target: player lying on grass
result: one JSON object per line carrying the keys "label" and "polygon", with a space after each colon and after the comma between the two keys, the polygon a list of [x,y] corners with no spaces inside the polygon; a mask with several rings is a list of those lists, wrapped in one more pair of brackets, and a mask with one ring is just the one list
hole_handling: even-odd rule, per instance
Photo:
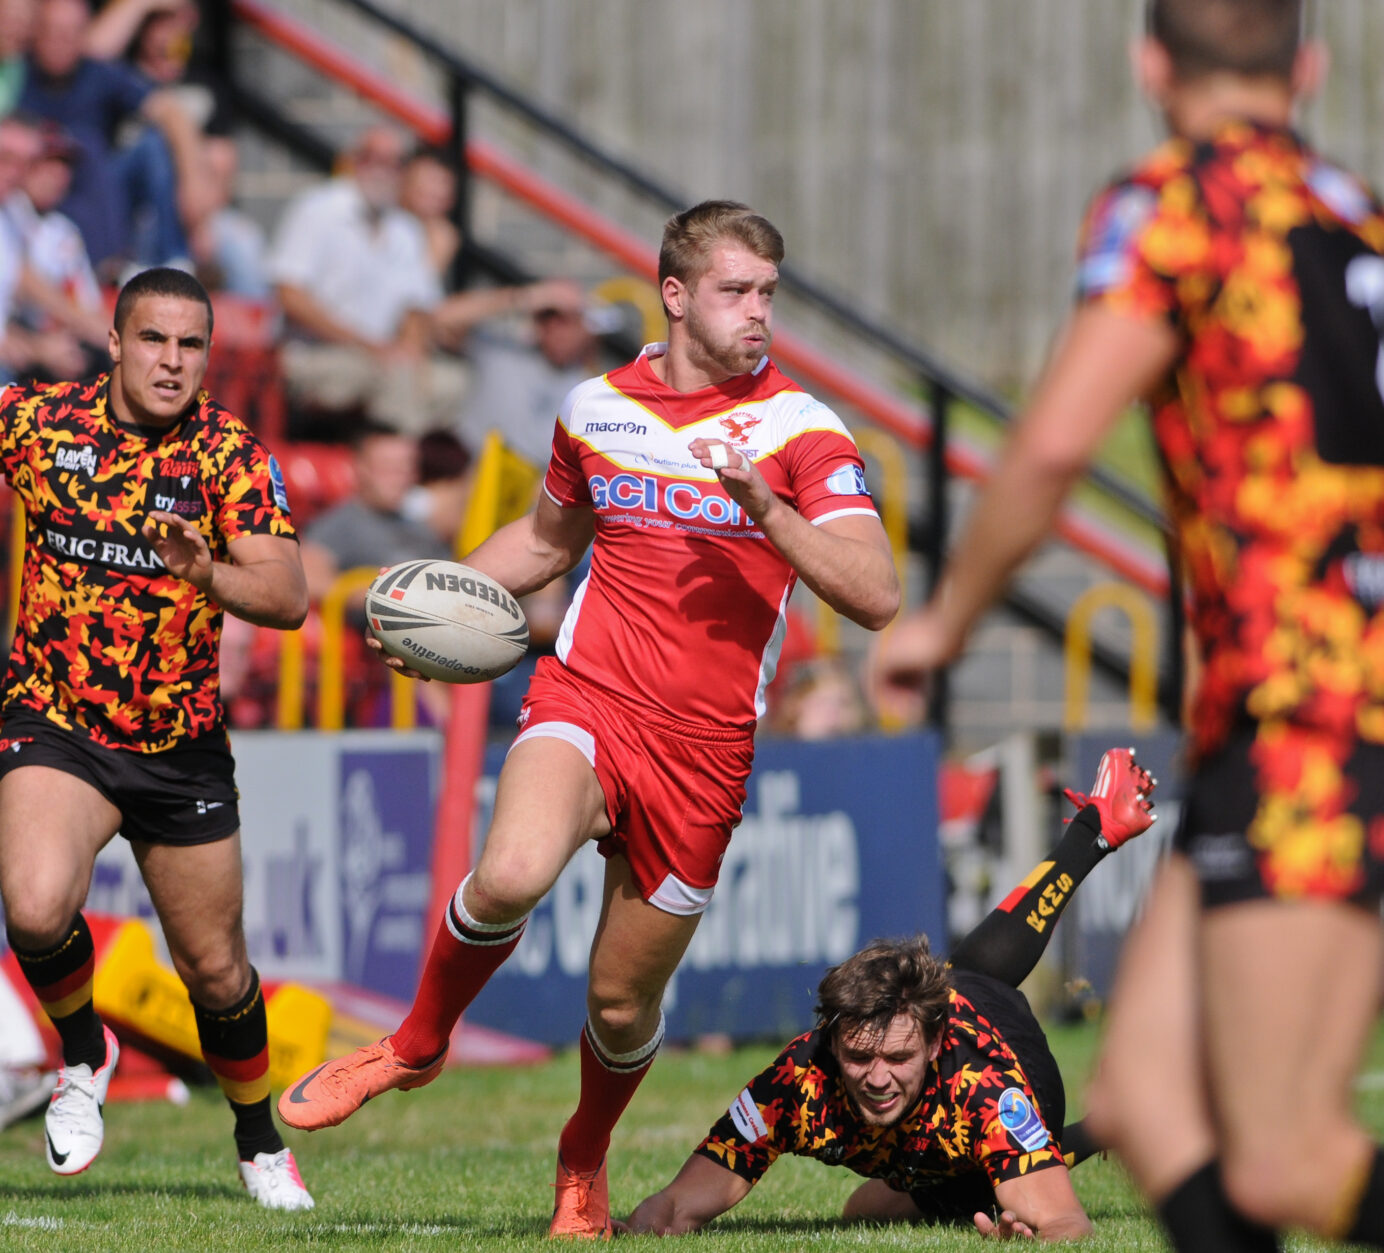
{"label": "player lying on grass", "polygon": [[740,1094],[668,1185],[638,1205],[623,1230],[677,1235],[697,1230],[741,1201],[780,1154],[791,1153],[850,1168],[868,1178],[845,1203],[846,1220],[973,1223],[983,1235],[1061,1240],[1086,1236],[1092,1227],[1071,1186],[1068,1168],[1097,1150],[1079,1122],[1054,1135],[1064,1124],[1065,1092],[1057,1065],[1019,985],[1035,966],[1075,888],[1104,856],[1151,826],[1154,779],[1134,762],[1132,750],[1113,749],[1103,756],[1093,794],[1067,793],[1080,809],[1054,852],[961,942],[947,965],[930,953],[927,938],[875,942],[828,972],[818,989],[817,1027],[791,1042]]}

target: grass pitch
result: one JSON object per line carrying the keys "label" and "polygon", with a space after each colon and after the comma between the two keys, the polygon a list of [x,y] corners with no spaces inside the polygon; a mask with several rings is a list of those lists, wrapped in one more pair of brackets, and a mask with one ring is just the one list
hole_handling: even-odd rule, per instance
{"label": "grass pitch", "polygon": [[[336,1130],[288,1136],[318,1206],[306,1215],[276,1215],[257,1209],[238,1185],[228,1112],[215,1089],[199,1088],[184,1109],[161,1103],[110,1106],[105,1149],[92,1170],[71,1179],[57,1178],[43,1162],[41,1119],[31,1119],[0,1133],[0,1249],[66,1250],[361,1250],[552,1249],[545,1239],[557,1132],[574,1103],[579,1076],[573,1050],[542,1066],[513,1070],[450,1070],[426,1090],[386,1095]],[[613,1210],[619,1217],[667,1181],[747,1079],[772,1058],[773,1047],[742,1048],[726,1056],[665,1050],[615,1133],[609,1168]],[[859,1178],[847,1171],[785,1157],[740,1206],[694,1240],[696,1248],[738,1253],[790,1250],[980,1250],[979,1236],[955,1229],[842,1227],[835,1217]],[[1098,1229],[1078,1248],[1103,1251],[1158,1250],[1165,1247],[1118,1165],[1095,1159],[1074,1172],[1075,1187]],[[1076,1105],[1097,1041],[1094,1027],[1056,1027],[1050,1035]],[[1383,1031],[1374,1043],[1360,1090],[1361,1112],[1373,1129],[1384,1134],[1384,1038]],[[1297,1237],[1287,1245],[1298,1253],[1328,1247]],[[621,1240],[630,1250],[653,1247],[652,1237]]]}

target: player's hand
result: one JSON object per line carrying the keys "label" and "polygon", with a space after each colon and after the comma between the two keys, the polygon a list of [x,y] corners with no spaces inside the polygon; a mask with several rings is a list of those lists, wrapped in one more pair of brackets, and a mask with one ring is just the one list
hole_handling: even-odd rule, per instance
{"label": "player's hand", "polygon": [[143,524],[142,533],[149,542],[169,573],[188,582],[205,594],[210,591],[213,573],[213,561],[205,538],[191,523],[171,513],[160,510],[151,510]]}
{"label": "player's hand", "polygon": [[423,682],[432,682],[431,678],[411,668],[407,667],[403,661],[385,652],[380,641],[367,631],[365,638],[366,645],[387,667],[399,673],[405,677]]}
{"label": "player's hand", "polygon": [[949,626],[940,611],[930,606],[898,619],[874,640],[866,656],[863,678],[867,696],[879,716],[904,724],[920,722],[926,712],[930,674],[951,662],[960,653],[963,641]]}
{"label": "player's hand", "polygon": [[[721,484],[729,495],[753,521],[760,522],[778,500],[757,467],[746,455],[723,441],[710,440],[699,437],[689,444],[689,449],[705,468],[714,469]],[[723,449],[725,466],[716,464],[721,455]]]}
{"label": "player's hand", "polygon": [[974,1226],[983,1237],[1001,1240],[1006,1240],[1018,1238],[1035,1239],[1037,1234],[1028,1226],[1019,1220],[1013,1212],[1007,1210],[994,1217],[983,1212],[977,1212],[973,1217]]}
{"label": "player's hand", "polygon": [[[398,658],[386,653],[380,641],[376,639],[367,627],[365,634],[365,642],[368,648],[389,668],[399,673],[405,677],[424,682],[431,682],[430,677],[406,666],[404,662]],[[379,575],[385,573],[392,567],[386,566],[380,566],[378,571]]]}

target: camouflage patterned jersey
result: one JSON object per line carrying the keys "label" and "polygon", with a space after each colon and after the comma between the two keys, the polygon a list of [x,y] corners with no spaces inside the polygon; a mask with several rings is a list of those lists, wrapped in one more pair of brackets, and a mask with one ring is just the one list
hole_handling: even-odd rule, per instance
{"label": "camouflage patterned jersey", "polygon": [[1384,744],[1384,228],[1380,203],[1355,176],[1319,156],[1289,131],[1229,120],[1206,143],[1170,140],[1095,199],[1080,249],[1079,287],[1082,301],[1135,319],[1164,320],[1183,340],[1179,364],[1153,401],[1153,428],[1165,465],[1202,665],[1189,731],[1199,760],[1205,761],[1239,729],[1252,730],[1250,756],[1261,800],[1248,833],[1263,883],[1276,896],[1340,897],[1361,889],[1367,860],[1384,858],[1384,829],[1351,812],[1358,791],[1350,764],[1357,744]]}
{"label": "camouflage patterned jersey", "polygon": [[200,392],[196,409],[177,427],[162,433],[121,427],[108,410],[108,376],[91,383],[8,388],[0,398],[0,462],[27,513],[28,529],[17,625],[4,689],[3,710],[30,709],[107,747],[154,753],[223,727],[218,665],[222,611],[188,583],[168,574],[140,531],[148,511],[159,508],[191,520],[205,536],[214,560],[226,561],[228,542],[254,534],[293,536],[282,479],[275,461],[241,422]]}
{"label": "camouflage patterned jersey", "polygon": [[1316,155],[1290,132],[1231,121],[1208,143],[1171,140],[1095,199],[1084,230],[1078,281],[1083,301],[1136,318],[1166,320],[1185,341],[1178,369],[1154,399],[1153,419],[1192,595],[1192,614],[1204,664],[1191,731],[1203,753],[1220,745],[1237,719],[1286,720],[1346,737],[1384,743],[1384,348],[1384,213],[1371,193],[1352,175]]}
{"label": "camouflage patterned jersey", "polygon": [[739,1095],[696,1151],[753,1184],[785,1152],[847,1167],[865,1177],[883,1179],[898,1191],[915,1192],[955,1177],[983,1175],[992,1185],[1061,1163],[1060,1149],[1044,1124],[1027,1077],[1009,1045],[964,995],[954,991],[943,1045],[930,1068],[918,1104],[891,1128],[874,1128],[860,1121],[843,1085],[837,1064],[821,1032],[813,1031],[796,1038]]}

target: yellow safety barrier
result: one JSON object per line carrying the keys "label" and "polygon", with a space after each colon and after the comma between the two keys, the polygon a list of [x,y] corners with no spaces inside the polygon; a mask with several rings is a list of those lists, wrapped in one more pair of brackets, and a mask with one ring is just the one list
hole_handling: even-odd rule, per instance
{"label": "yellow safety barrier", "polygon": [[[345,720],[344,634],[347,629],[346,612],[358,593],[367,588],[379,571],[372,567],[359,567],[339,574],[328,590],[320,606],[321,646],[318,662],[318,697],[317,726],[323,730],[341,730]],[[279,675],[275,726],[280,730],[297,730],[303,727],[305,680],[304,647],[302,632],[284,632],[280,638]],[[402,731],[416,726],[415,692],[411,680],[391,670],[391,726]]]}
{"label": "yellow safety barrier", "polygon": [[[346,610],[359,593],[364,591],[379,573],[377,568],[360,567],[340,573],[333,582],[323,599],[320,609],[322,629],[318,687],[318,727],[323,730],[340,730],[344,725],[345,708],[343,639],[346,628]],[[415,724],[415,708],[412,681],[391,670],[391,725],[396,729],[411,729]]]}
{"label": "yellow safety barrier", "polygon": [[487,434],[478,461],[470,498],[457,542],[457,555],[463,558],[500,527],[524,515],[532,507],[541,472],[540,468],[508,447],[499,433],[493,430]]}
{"label": "yellow safety barrier", "polygon": [[1079,597],[1069,613],[1065,643],[1066,693],[1064,724],[1068,731],[1082,730],[1086,724],[1089,696],[1092,643],[1091,625],[1095,615],[1108,608],[1120,609],[1129,618],[1132,633],[1129,692],[1131,729],[1142,731],[1152,730],[1156,719],[1157,626],[1154,608],[1146,596],[1128,584],[1102,583],[1090,588]]}
{"label": "yellow safety barrier", "polygon": [[300,730],[303,726],[304,690],[304,647],[302,630],[281,633],[279,640],[279,667],[275,725],[280,730]]}
{"label": "yellow safety barrier", "polygon": [[[93,999],[98,1013],[116,1023],[127,1024],[155,1043],[200,1061],[202,1054],[192,1007],[183,983],[176,974],[157,959],[153,931],[140,920],[123,921],[109,947],[101,955],[94,978]],[[302,986],[286,982],[265,996],[268,1025],[269,1076],[272,1087],[287,1088],[302,1073],[325,1059],[332,1014],[328,1000]]]}
{"label": "yellow safety barrier", "polygon": [[[455,548],[459,558],[470,552],[501,526],[522,516],[531,508],[542,470],[507,446],[497,431],[489,432],[477,461],[471,494]],[[325,595],[320,608],[322,638],[318,669],[318,728],[338,731],[344,724],[343,635],[348,604],[376,577],[376,569],[364,567],[340,573]],[[276,724],[280,730],[295,730],[303,727],[305,663],[301,632],[285,633],[280,648]],[[414,727],[416,715],[412,682],[395,673],[391,685],[391,724],[396,730]]]}
{"label": "yellow safety barrier", "polygon": [[627,303],[633,306],[640,314],[642,322],[642,336],[645,343],[659,342],[667,338],[666,315],[658,290],[647,281],[630,276],[615,276],[603,282],[593,289],[592,295],[597,300],[612,304]]}

